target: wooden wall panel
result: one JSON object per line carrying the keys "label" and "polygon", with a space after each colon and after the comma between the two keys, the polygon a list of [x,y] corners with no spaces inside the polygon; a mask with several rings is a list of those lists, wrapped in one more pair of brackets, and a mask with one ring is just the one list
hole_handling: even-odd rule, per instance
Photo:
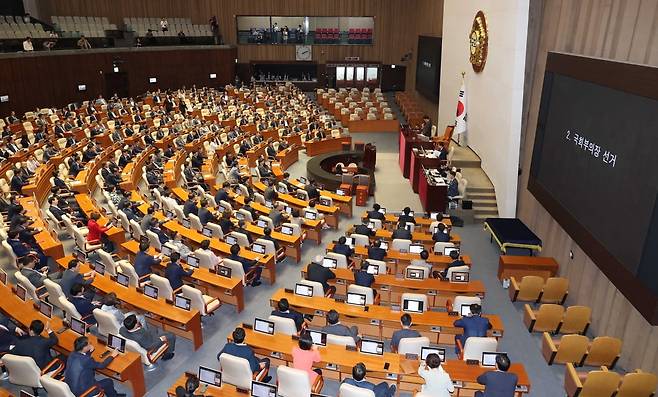
{"label": "wooden wall panel", "polygon": [[[413,54],[412,60],[403,63],[407,66],[406,84],[407,90],[415,91],[415,66],[418,35],[442,36],[443,0],[247,0],[68,0],[39,0],[41,17],[56,15],[107,16],[111,23],[121,24],[124,17],[187,17],[197,24],[205,24],[211,16],[216,15],[226,44],[236,44],[236,15],[329,16],[375,16],[374,44],[369,46],[346,46],[314,45],[312,58],[319,63],[344,59],[349,56],[359,56],[361,60],[381,62],[385,64],[399,64],[403,55],[409,52]],[[294,45],[239,45],[238,50],[239,63],[247,63],[254,60],[295,60]],[[426,112],[435,120],[438,112],[438,104],[434,104],[419,97],[419,102]]]}
{"label": "wooden wall panel", "polygon": [[[543,239],[544,245],[543,255],[555,257],[561,265],[561,273],[570,279],[569,304],[584,304],[593,308],[592,332],[596,335],[608,335],[620,337],[624,342],[621,364],[624,368],[631,370],[638,368],[658,373],[658,328],[649,324],[586,255],[543,207],[527,190],[527,185],[533,147],[547,52],[552,51],[561,51],[610,59],[658,66],[658,3],[654,0],[632,0],[622,1],[600,0],[575,1],[563,0],[542,0],[534,5],[543,8],[539,11],[541,23],[531,26],[531,35],[533,29],[539,29],[539,40],[529,43],[536,58],[530,61],[526,94],[529,98],[526,115],[528,120],[521,151],[521,162],[523,171],[519,183],[518,216]],[[569,250],[574,251],[574,259],[569,258]]]}

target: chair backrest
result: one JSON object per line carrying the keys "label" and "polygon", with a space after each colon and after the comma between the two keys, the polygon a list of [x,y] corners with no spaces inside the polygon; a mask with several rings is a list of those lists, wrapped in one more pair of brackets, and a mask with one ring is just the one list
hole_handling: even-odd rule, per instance
{"label": "chair backrest", "polygon": [[347,292],[350,293],[355,293],[362,294],[366,296],[366,304],[369,305],[373,304],[374,300],[374,291],[373,289],[369,287],[361,286],[354,284],[352,284],[348,286]]}
{"label": "chair backrest", "polygon": [[349,336],[342,336],[330,334],[327,334],[327,345],[350,346],[356,346],[356,344],[353,337]]}
{"label": "chair backrest", "polygon": [[653,396],[658,385],[658,379],[655,374],[643,372],[639,370],[633,373],[628,373],[622,378],[622,382],[615,397],[649,397]]}
{"label": "chair backrest", "polygon": [[242,247],[249,247],[249,240],[246,234],[234,231],[229,234],[236,238],[238,244]]}
{"label": "chair backrest", "polygon": [[241,389],[250,390],[252,381],[252,372],[249,363],[246,359],[238,357],[226,353],[220,354],[220,367],[222,374],[222,381],[235,386]]}
{"label": "chair backrest", "polygon": [[232,277],[237,277],[242,279],[243,281],[243,285],[246,285],[246,282],[244,269],[241,263],[237,261],[226,258],[224,258],[223,261],[223,265],[232,269],[231,274]]}
{"label": "chair backrest", "polygon": [[344,268],[344,269],[348,268],[348,264],[347,259],[345,255],[331,252],[329,252],[325,254],[325,255],[330,258],[338,260],[337,261],[337,268]]}
{"label": "chair backrest", "polygon": [[105,266],[105,273],[110,274],[108,275],[116,276],[116,264],[110,253],[108,253],[105,251],[101,249],[100,249],[96,251],[98,254],[102,264]]}
{"label": "chair backrest", "polygon": [[93,309],[93,315],[97,322],[98,331],[101,335],[106,336],[111,333],[111,334],[118,335],[121,326],[116,318],[110,313],[104,311],[100,309]]}
{"label": "chair backrest", "polygon": [[23,286],[26,290],[28,295],[35,303],[39,303],[39,297],[36,291],[36,287],[18,270],[14,275],[19,285]]}
{"label": "chair backrest", "polygon": [[282,365],[277,366],[277,379],[278,383],[277,396],[283,397],[311,396],[311,386],[309,377],[306,371]]}
{"label": "chair backrest", "polygon": [[136,287],[139,283],[139,277],[136,272],[132,264],[125,262],[120,267],[120,271],[121,273],[126,275],[129,279],[129,286],[134,287]]}
{"label": "chair backrest", "polygon": [[238,211],[238,213],[240,213],[246,222],[253,222],[253,218],[251,213],[248,211],[244,209],[240,208]]}
{"label": "chair backrest", "polygon": [[146,235],[148,238],[151,246],[153,247],[159,252],[161,251],[162,247],[160,240],[157,234],[153,232],[150,230],[146,230]]}
{"label": "chair backrest", "polygon": [[404,302],[408,300],[419,301],[423,302],[423,306],[422,311],[424,312],[428,310],[428,300],[427,295],[423,294],[411,293],[403,293],[401,296],[401,307],[404,307]]}
{"label": "chair backrest", "polygon": [[482,352],[493,352],[497,351],[497,346],[498,340],[494,337],[470,337],[466,339],[463,354],[463,360],[476,360],[480,361],[482,357]]}
{"label": "chair backrest", "polygon": [[589,340],[586,336],[575,334],[565,335],[560,339],[557,352],[555,356],[555,361],[561,363],[566,363],[579,364],[586,353],[589,346]]}
{"label": "chair backrest", "polygon": [[421,271],[424,279],[428,279],[429,277],[429,272],[427,267],[426,266],[416,265],[413,264],[408,266],[405,269],[405,275],[407,271],[407,269],[417,271]]}
{"label": "chair backrest", "polygon": [[622,341],[618,338],[606,336],[598,336],[591,342],[585,364],[591,366],[603,366],[612,367],[620,355],[622,347]]}
{"label": "chair backrest", "polygon": [[562,320],[564,312],[563,306],[554,304],[542,304],[536,314],[536,321],[534,327],[535,331],[544,331],[551,332],[556,330]]}
{"label": "chair backrest", "polygon": [[190,221],[190,228],[200,232],[203,230],[203,226],[198,216],[191,213],[187,215]]}
{"label": "chair backrest", "polygon": [[560,329],[560,333],[568,334],[573,333],[584,333],[590,321],[591,313],[591,308],[584,306],[570,306],[565,311],[564,317]]}
{"label": "chair backrest", "polygon": [[40,388],[41,386],[40,379],[41,371],[35,362],[33,358],[25,356],[21,356],[10,354],[5,354],[2,359],[4,366],[5,366],[9,376],[9,382],[16,385],[27,386],[35,388]]}
{"label": "chair backrest", "polygon": [[155,274],[150,274],[150,283],[158,289],[158,297],[168,299],[173,301],[173,290],[168,279]]}
{"label": "chair backrest", "polygon": [[274,315],[269,315],[268,320],[274,323],[274,332],[279,334],[290,335],[297,335],[297,330],[296,325],[293,319],[278,316]]}
{"label": "chair backrest", "polygon": [[354,233],[349,236],[355,240],[353,240],[355,246],[362,246],[366,247],[370,245],[369,237],[365,235]]}
{"label": "chair backrest", "polygon": [[269,217],[264,215],[260,215],[258,219],[266,222],[268,226],[271,230],[275,230],[275,228],[273,220]]}
{"label": "chair backrest", "polygon": [[187,298],[191,300],[191,308],[199,311],[202,316],[207,314],[205,301],[203,295],[201,291],[193,287],[186,285],[182,285],[182,295]]}
{"label": "chair backrest", "polygon": [[613,371],[592,371],[587,374],[586,378],[583,382],[583,387],[578,397],[597,397],[612,396],[618,388],[621,376]]}
{"label": "chair backrest", "polygon": [[[53,378],[48,375],[42,375],[39,379],[43,387],[46,391],[49,397],[76,397],[71,391],[68,385],[64,382]],[[98,393],[89,396],[97,396]]]}
{"label": "chair backrest", "polygon": [[54,306],[59,308],[63,310],[63,307],[60,306],[59,298],[65,296],[62,290],[60,285],[58,283],[46,278],[44,281],[44,285],[48,293],[49,298],[49,302],[53,304]]}
{"label": "chair backrest", "polygon": [[282,223],[282,226],[286,226],[291,228],[294,236],[299,236],[302,234],[302,230],[300,226],[300,225],[293,223]]}
{"label": "chair backrest", "polygon": [[263,244],[265,247],[265,253],[268,254],[275,255],[276,253],[276,249],[273,241],[268,240],[260,238],[255,240],[256,243]]}
{"label": "chair backrest", "polygon": [[324,295],[324,290],[322,284],[318,282],[305,279],[302,279],[297,283],[305,285],[310,286],[313,288],[313,297],[323,297]]}
{"label": "chair backrest", "polygon": [[458,266],[447,269],[446,276],[448,280],[452,280],[452,274],[455,272],[465,272],[470,273],[470,268],[467,264],[463,266]]}
{"label": "chair backrest", "polygon": [[82,317],[75,307],[65,296],[60,296],[59,299],[60,306],[64,312],[65,316],[65,317],[69,322],[71,318],[81,319]]}
{"label": "chair backrest", "polygon": [[407,354],[414,354],[420,356],[422,347],[427,347],[430,345],[430,341],[428,337],[416,337],[412,338],[402,338],[399,343],[398,348],[398,354],[404,355]]}
{"label": "chair backrest", "polygon": [[398,251],[402,251],[403,250],[407,252],[409,251],[409,248],[411,244],[411,240],[401,239],[393,239],[391,247],[391,249]]}
{"label": "chair backrest", "polygon": [[152,364],[148,354],[148,351],[141,346],[135,341],[126,337],[126,351],[134,352],[140,355],[141,360],[144,365],[148,365]]}
{"label": "chair backrest", "polygon": [[373,265],[377,265],[378,267],[378,274],[380,275],[387,274],[387,264],[385,261],[381,261],[372,259],[367,259],[366,262]]}
{"label": "chair backrest", "polygon": [[521,280],[519,287],[519,291],[517,296],[517,300],[524,301],[535,301],[538,299],[544,285],[544,278],[537,276],[524,276]]}
{"label": "chair backrest", "polygon": [[220,226],[214,223],[210,222],[208,222],[205,226],[211,230],[212,230],[212,237],[215,238],[223,239],[224,235],[223,231]]}
{"label": "chair backrest", "polygon": [[135,220],[131,220],[129,221],[130,225],[130,227],[134,239],[138,240],[143,236],[143,232],[140,225]]}
{"label": "chair backrest", "polygon": [[442,254],[443,254],[444,250],[444,248],[453,247],[455,247],[454,243],[448,242],[436,242],[434,245],[433,252],[438,252]]}
{"label": "chair backrest", "polygon": [[199,267],[208,269],[214,266],[214,259],[211,254],[200,249],[197,249],[199,250],[194,251],[194,256],[199,259]]}
{"label": "chair backrest", "polygon": [[477,296],[457,296],[454,298],[453,305],[453,310],[457,312],[460,312],[461,308],[462,305],[466,305],[470,306],[472,304],[477,304],[481,305],[482,303],[481,298]]}
{"label": "chair backrest", "polygon": [[543,288],[543,292],[541,296],[541,303],[562,303],[568,291],[569,280],[567,278],[557,277],[552,277],[547,279],[545,284]]}
{"label": "chair backrest", "polygon": [[375,393],[371,390],[351,385],[346,383],[342,383],[339,389],[339,393],[338,397],[376,397]]}

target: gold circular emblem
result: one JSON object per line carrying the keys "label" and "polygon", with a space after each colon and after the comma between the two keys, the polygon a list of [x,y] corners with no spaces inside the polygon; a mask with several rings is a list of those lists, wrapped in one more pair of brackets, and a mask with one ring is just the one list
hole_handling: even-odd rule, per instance
{"label": "gold circular emblem", "polygon": [[472,65],[474,71],[477,73],[481,72],[484,68],[486,61],[488,50],[488,34],[485,16],[482,11],[478,11],[474,19],[471,31],[469,36],[470,44],[470,58],[469,60]]}

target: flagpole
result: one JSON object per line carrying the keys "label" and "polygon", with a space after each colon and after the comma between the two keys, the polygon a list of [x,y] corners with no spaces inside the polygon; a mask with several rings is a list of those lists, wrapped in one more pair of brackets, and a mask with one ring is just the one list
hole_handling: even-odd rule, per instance
{"label": "flagpole", "polygon": [[[461,145],[461,135],[463,134],[458,134],[458,138],[457,142],[460,147]],[[462,77],[462,84],[464,84],[464,81],[466,72],[462,71],[461,73]],[[456,125],[455,126],[456,128]]]}

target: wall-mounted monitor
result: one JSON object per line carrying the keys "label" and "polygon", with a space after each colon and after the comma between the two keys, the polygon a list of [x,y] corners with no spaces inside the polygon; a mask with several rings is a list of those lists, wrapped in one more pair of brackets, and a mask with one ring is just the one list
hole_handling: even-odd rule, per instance
{"label": "wall-mounted monitor", "polygon": [[87,90],[87,86],[84,84],[78,84],[77,89],[78,87],[78,91],[82,92]]}

